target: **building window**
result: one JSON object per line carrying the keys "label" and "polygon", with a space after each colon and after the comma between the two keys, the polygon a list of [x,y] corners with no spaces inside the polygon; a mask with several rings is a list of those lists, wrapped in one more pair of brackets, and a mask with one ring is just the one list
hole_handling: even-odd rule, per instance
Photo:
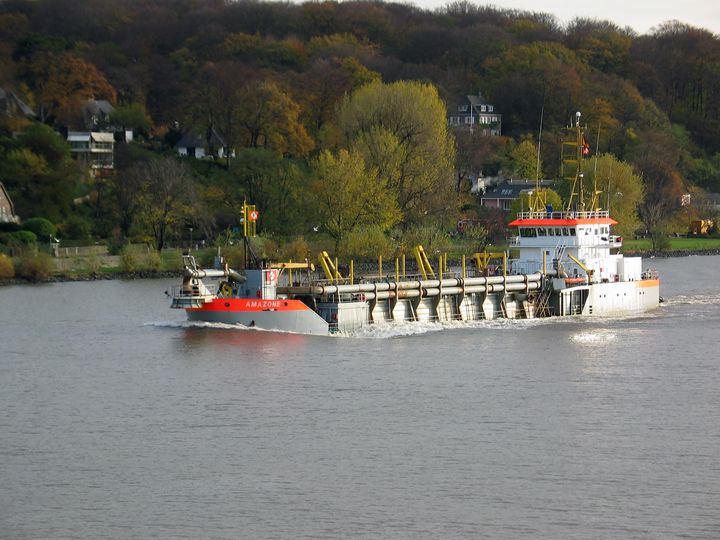
{"label": "building window", "polygon": [[488,110],[489,112],[493,112],[493,105],[488,105]]}

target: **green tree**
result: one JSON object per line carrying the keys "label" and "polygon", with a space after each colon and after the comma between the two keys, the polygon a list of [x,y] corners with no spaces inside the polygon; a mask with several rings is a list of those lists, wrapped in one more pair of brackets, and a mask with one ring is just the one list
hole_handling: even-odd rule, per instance
{"label": "green tree", "polygon": [[510,154],[511,155],[513,171],[514,176],[519,179],[528,179],[533,180],[537,178],[542,178],[542,162],[538,163],[537,147],[531,140],[524,140],[513,149]]}
{"label": "green tree", "polygon": [[129,103],[131,104],[117,106],[110,118],[110,123],[125,129],[131,129],[140,134],[145,136],[149,135],[150,129],[152,126],[152,121],[145,106],[139,103]]}
{"label": "green tree", "polygon": [[69,147],[62,137],[47,126],[40,124],[33,124],[16,139],[11,139],[0,145],[0,179],[8,189],[20,216],[44,216],[54,223],[60,222],[73,211],[73,198],[82,176],[79,165],[70,158]]}
{"label": "green tree", "polygon": [[592,186],[596,178],[597,189],[603,191],[599,196],[600,207],[609,209],[612,217],[619,222],[614,227],[614,231],[624,236],[629,236],[640,227],[638,208],[643,199],[644,193],[644,183],[640,175],[636,173],[631,164],[619,160],[611,154],[602,154],[584,162],[583,171],[585,180],[588,186]]}
{"label": "green tree", "polygon": [[553,128],[552,122],[563,122],[568,111],[576,110],[582,97],[583,77],[588,71],[588,66],[577,58],[576,54],[559,43],[547,42],[534,42],[526,45],[517,45],[489,58],[484,65],[489,89],[488,94],[494,101],[499,110],[506,111],[503,115],[503,124],[506,134],[538,125],[539,113],[543,108],[547,127]]}
{"label": "green tree", "polygon": [[328,151],[323,152],[315,162],[314,169],[316,179],[311,188],[313,196],[316,201],[319,220],[324,228],[335,241],[336,253],[346,236],[362,226],[374,225],[387,230],[400,221],[401,215],[396,202],[388,188],[386,181],[379,177],[377,169],[373,167],[368,168],[360,154],[341,149],[336,156]]}
{"label": "green tree", "polygon": [[433,86],[416,82],[402,81],[390,84],[375,82],[365,86],[343,100],[338,115],[338,125],[344,145],[363,156],[368,168],[377,168],[378,175],[384,179],[397,201],[405,225],[422,220],[425,216],[443,212],[452,212],[456,210],[453,174],[455,151],[454,142],[447,129],[445,108]]}

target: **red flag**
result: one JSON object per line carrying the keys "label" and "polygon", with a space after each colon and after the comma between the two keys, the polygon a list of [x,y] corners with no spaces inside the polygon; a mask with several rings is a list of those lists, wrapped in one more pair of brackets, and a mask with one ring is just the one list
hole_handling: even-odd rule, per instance
{"label": "red flag", "polygon": [[590,151],[590,149],[589,145],[583,135],[583,139],[582,150],[583,155],[589,155]]}

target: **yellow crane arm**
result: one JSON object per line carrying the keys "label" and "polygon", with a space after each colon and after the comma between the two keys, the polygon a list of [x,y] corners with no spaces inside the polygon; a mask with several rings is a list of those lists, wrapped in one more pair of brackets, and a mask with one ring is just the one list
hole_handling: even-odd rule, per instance
{"label": "yellow crane arm", "polygon": [[428,279],[428,274],[434,278],[435,274],[431,264],[428,258],[423,249],[422,245],[418,245],[413,248],[413,253],[415,257],[420,271],[424,279]]}
{"label": "yellow crane arm", "polygon": [[327,278],[328,279],[334,282],[337,280],[343,279],[342,275],[339,272],[328,253],[326,251],[322,251],[319,257],[319,260]]}
{"label": "yellow crane arm", "polygon": [[306,269],[312,271],[316,270],[314,264],[307,262],[284,262],[280,263],[274,263],[270,265],[270,268],[277,269],[289,269],[287,270],[296,269],[304,270]]}
{"label": "yellow crane arm", "polygon": [[586,273],[588,276],[592,276],[594,272],[594,270],[589,268],[578,259],[571,254],[567,253],[568,257],[581,267]]}

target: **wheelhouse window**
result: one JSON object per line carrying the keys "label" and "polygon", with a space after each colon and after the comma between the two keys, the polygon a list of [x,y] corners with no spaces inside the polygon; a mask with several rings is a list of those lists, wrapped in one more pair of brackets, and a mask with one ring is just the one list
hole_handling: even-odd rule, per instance
{"label": "wheelhouse window", "polygon": [[537,235],[537,231],[535,228],[531,228],[521,227],[520,230],[520,236],[523,237],[536,237]]}

